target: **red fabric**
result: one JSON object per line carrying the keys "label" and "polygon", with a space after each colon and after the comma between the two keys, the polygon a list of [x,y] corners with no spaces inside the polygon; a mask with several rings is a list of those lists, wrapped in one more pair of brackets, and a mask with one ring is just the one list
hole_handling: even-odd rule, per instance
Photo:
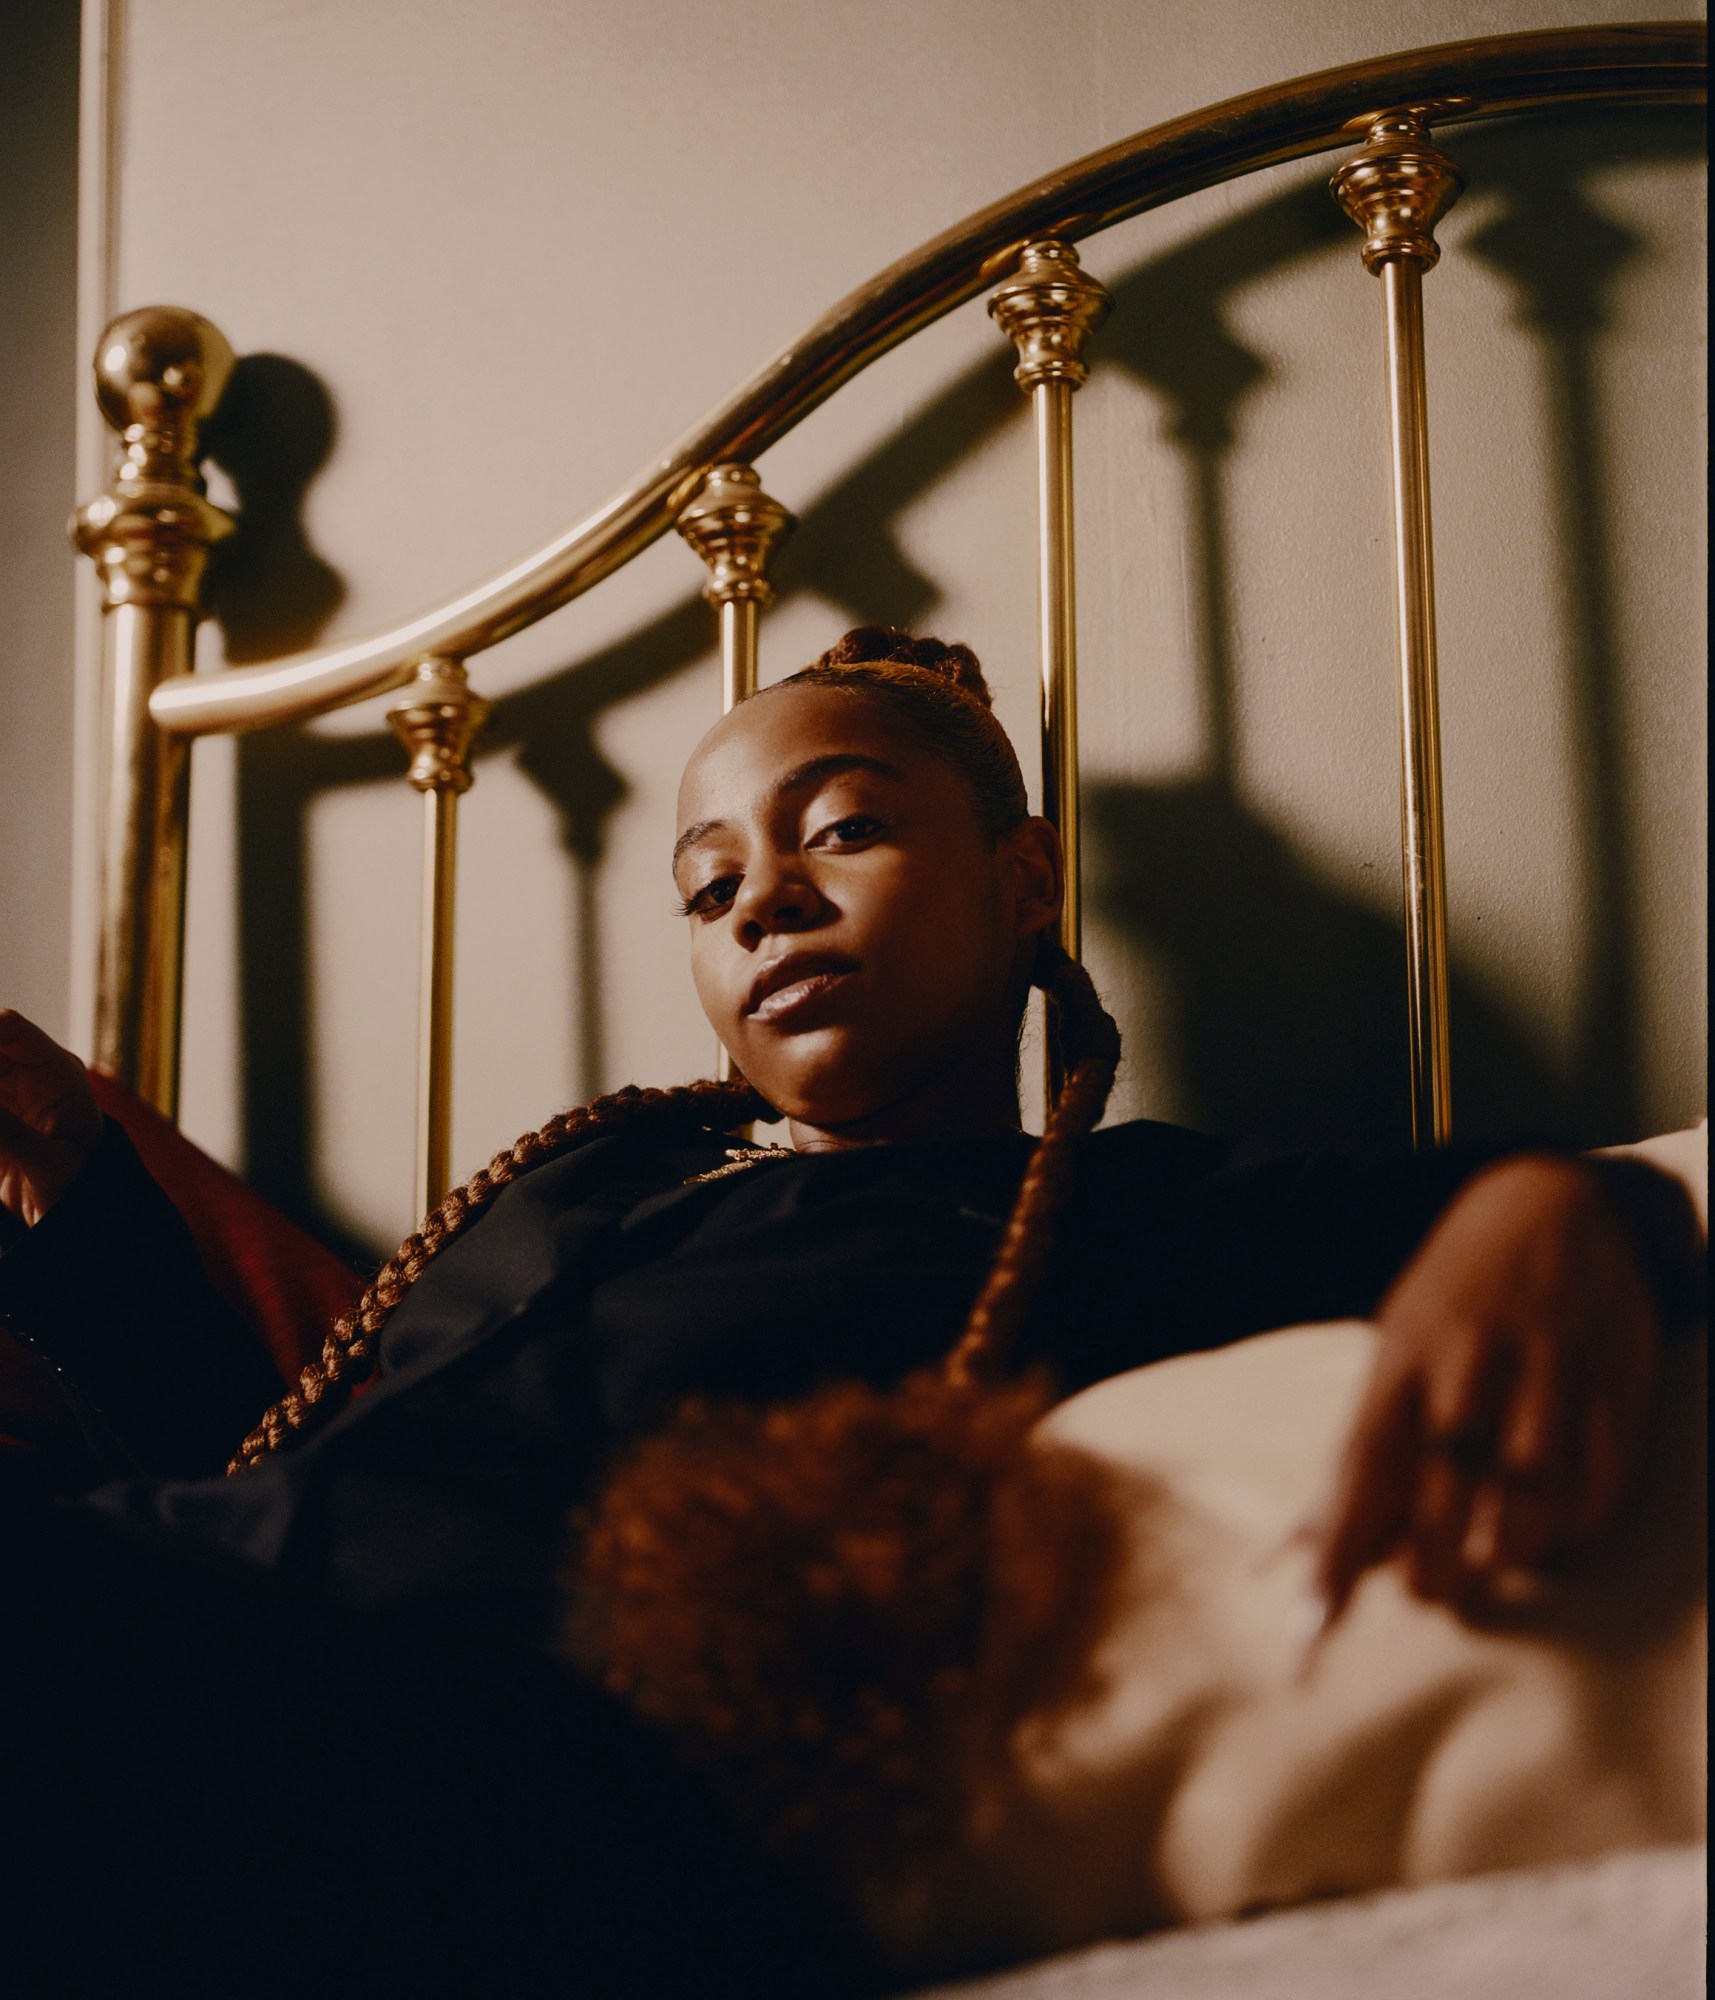
{"label": "red fabric", "polygon": [[364,1282],[344,1262],[287,1219],[235,1175],[186,1138],[177,1127],[111,1075],[92,1070],[91,1079],[102,1110],[124,1129],[143,1161],[186,1222],[211,1282],[254,1330],[287,1383],[319,1352],[326,1329],[359,1298]]}
{"label": "red fabric", "polygon": [[[101,1109],[124,1129],[147,1167],[184,1218],[209,1277],[268,1352],[286,1383],[319,1351],[326,1328],[358,1298],[362,1278],[179,1132],[175,1126],[109,1074],[92,1070],[91,1079]],[[27,1462],[48,1487],[74,1488],[95,1475],[82,1433],[60,1390],[56,1373],[49,1364],[0,1330],[0,1449],[12,1463]]]}

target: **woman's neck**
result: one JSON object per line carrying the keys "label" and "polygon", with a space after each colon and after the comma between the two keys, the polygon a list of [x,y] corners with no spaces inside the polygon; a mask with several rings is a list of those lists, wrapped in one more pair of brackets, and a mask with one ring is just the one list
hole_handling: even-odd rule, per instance
{"label": "woman's neck", "polygon": [[795,1118],[788,1120],[792,1146],[799,1152],[846,1150],[893,1143],[984,1138],[1018,1133],[1021,1121],[1015,1069],[1010,1047],[1004,1061],[967,1065],[939,1075],[873,1114],[846,1123],[823,1125]]}

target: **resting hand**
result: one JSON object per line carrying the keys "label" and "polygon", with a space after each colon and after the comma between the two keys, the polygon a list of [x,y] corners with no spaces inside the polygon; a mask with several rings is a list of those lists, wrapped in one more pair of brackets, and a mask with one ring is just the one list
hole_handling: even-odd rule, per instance
{"label": "resting hand", "polygon": [[1598,1534],[1617,1509],[1637,1455],[1659,1348],[1658,1313],[1626,1228],[1608,1204],[1597,1176],[1576,1160],[1526,1155],[1482,1171],[1455,1199],[1387,1295],[1377,1316],[1382,1338],[1375,1369],[1346,1451],[1320,1564],[1328,1620],[1338,1617],[1361,1573],[1400,1549],[1417,1595],[1475,1611],[1501,1573],[1529,1568]]}
{"label": "resting hand", "polygon": [[94,1152],[103,1123],[84,1065],[28,1020],[9,1009],[0,1009],[0,1206],[27,1226],[33,1226],[69,1185]]}

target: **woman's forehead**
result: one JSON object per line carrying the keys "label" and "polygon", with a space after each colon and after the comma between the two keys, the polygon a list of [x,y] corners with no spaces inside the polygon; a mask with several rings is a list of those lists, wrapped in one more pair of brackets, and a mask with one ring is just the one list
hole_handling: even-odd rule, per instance
{"label": "woman's forehead", "polygon": [[915,768],[923,759],[921,747],[876,703],[854,692],[812,685],[771,690],[740,705],[712,728],[693,753],[680,784],[678,814],[679,826],[744,810],[772,792],[786,776],[805,766],[847,756]]}

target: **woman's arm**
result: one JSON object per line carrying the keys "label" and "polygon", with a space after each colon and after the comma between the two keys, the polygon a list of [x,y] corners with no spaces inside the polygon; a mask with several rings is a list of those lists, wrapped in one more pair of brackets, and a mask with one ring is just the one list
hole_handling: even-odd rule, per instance
{"label": "woman's arm", "polygon": [[1635,1161],[1594,1161],[1534,1153],[1500,1161],[1475,1176],[1453,1201],[1383,1298],[1376,1318],[1383,1337],[1376,1368],[1346,1452],[1323,1545],[1321,1575],[1328,1615],[1336,1618],[1364,1570],[1402,1551],[1414,1589],[1423,1597],[1477,1609],[1505,1571],[1528,1568],[1599,1535],[1617,1513],[1635,1466],[1663,1335],[1682,1331],[1701,1315],[1701,1234],[1690,1203],[1676,1183]]}
{"label": "woman's arm", "polygon": [[[1336,1614],[1364,1569],[1404,1549],[1415,1586],[1428,1597],[1472,1603],[1499,1568],[1528,1564],[1601,1530],[1626,1490],[1660,1337],[1696,1324],[1703,1312],[1702,1234],[1681,1183],[1633,1157],[1613,1160],[1467,1144],[1420,1154],[1285,1153],[1139,1125],[1096,1137],[1119,1151],[1107,1175],[1091,1180],[1095,1208],[1137,1202],[1147,1214],[1153,1172],[1169,1225],[1146,1256],[1159,1282],[1159,1314],[1178,1351],[1306,1321],[1374,1318],[1384,1333],[1380,1360],[1324,1530],[1324,1584]],[[1116,1350],[1090,1378],[1155,1357]]]}
{"label": "woman's arm", "polygon": [[0,1257],[0,1323],[57,1367],[105,1420],[139,1469],[172,1477],[219,1472],[244,1430],[279,1390],[278,1376],[249,1330],[209,1283],[179,1214],[145,1170],[121,1129],[101,1117],[81,1063],[21,1016],[0,1009],[0,1202],[12,1239]]}

